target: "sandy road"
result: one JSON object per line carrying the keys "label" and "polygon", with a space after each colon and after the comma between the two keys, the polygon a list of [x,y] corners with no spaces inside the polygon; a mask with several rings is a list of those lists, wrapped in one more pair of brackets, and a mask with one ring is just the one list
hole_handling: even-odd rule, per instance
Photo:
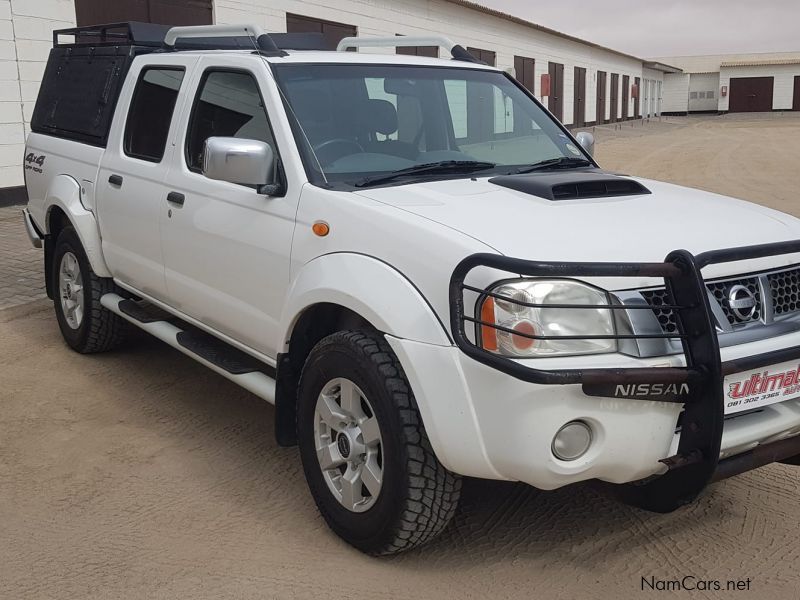
{"label": "sandy road", "polygon": [[[679,598],[800,598],[800,468],[774,465],[716,485],[696,504],[669,515],[655,515],[619,505],[586,484],[546,493],[521,485],[468,481],[454,525],[434,544],[395,558],[376,560],[359,555],[327,530],[306,489],[296,449],[278,449],[272,438],[272,408],[162,344],[142,336],[116,353],[85,358],[66,350],[46,302],[0,311],[0,598],[9,598],[428,598],[638,598],[669,595],[642,590],[641,578],[678,579],[688,575],[707,580],[751,579],[750,591],[682,593]],[[752,199],[799,214],[800,119],[710,119],[663,127],[648,135],[622,133],[599,144],[599,158],[605,166]]]}

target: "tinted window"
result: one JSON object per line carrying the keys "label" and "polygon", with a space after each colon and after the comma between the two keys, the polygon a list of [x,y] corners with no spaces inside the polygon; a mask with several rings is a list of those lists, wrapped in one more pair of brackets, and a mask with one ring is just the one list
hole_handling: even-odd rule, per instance
{"label": "tinted window", "polygon": [[249,73],[226,71],[209,71],[205,75],[193,108],[187,139],[187,164],[190,169],[200,171],[205,141],[210,137],[233,137],[268,142],[275,150],[275,145],[265,109],[257,84],[253,77]]}
{"label": "tinted window", "polygon": [[163,157],[171,121],[178,94],[184,74],[183,69],[171,68],[149,68],[142,71],[133,96],[128,115],[124,140],[124,150],[127,155],[159,163]]}

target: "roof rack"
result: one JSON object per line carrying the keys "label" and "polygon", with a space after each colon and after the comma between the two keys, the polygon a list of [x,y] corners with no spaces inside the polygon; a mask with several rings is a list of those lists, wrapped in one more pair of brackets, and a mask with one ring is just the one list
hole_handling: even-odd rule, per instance
{"label": "roof rack", "polygon": [[441,47],[448,51],[454,60],[476,63],[485,64],[474,56],[462,46],[455,43],[447,37],[440,35],[432,35],[428,36],[404,36],[382,37],[348,37],[341,40],[335,50],[344,51],[351,48],[372,47],[399,47],[430,46]]}
{"label": "roof rack", "polygon": [[[56,48],[98,46],[144,46],[157,48],[162,46],[165,34],[169,31],[169,26],[138,22],[120,22],[116,23],[104,24],[53,30],[53,46]],[[59,36],[73,36],[74,40],[69,42],[62,42]]]}
{"label": "roof rack", "polygon": [[[260,52],[270,55],[281,55],[285,54],[276,44],[274,40],[259,27],[252,25],[224,25],[173,27],[165,25],[137,22],[121,22],[70,28],[53,31],[53,48],[119,47],[132,46],[155,50],[232,49],[256,49]],[[62,36],[72,36],[72,41],[62,41]],[[301,39],[286,40],[300,45]],[[308,44],[314,43],[308,40]]]}

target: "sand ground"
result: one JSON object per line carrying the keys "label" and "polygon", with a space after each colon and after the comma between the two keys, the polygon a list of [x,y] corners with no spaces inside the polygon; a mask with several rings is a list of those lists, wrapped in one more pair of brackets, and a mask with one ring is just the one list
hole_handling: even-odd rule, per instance
{"label": "sand ground", "polygon": [[[357,553],[328,531],[306,490],[297,450],[278,448],[272,438],[273,408],[155,340],[140,336],[117,353],[87,357],[70,352],[61,341],[49,303],[39,301],[0,311],[0,597],[15,600],[49,598],[364,598],[634,598],[671,595],[642,589],[642,578],[714,580],[741,580],[751,591],[679,593],[680,598],[800,598],[800,468],[772,465],[716,485],[695,504],[668,515],[655,515],[617,504],[587,484],[544,493],[522,485],[468,480],[460,509],[451,527],[434,544],[391,559],[372,559]],[[680,119],[621,130],[597,129],[599,159],[606,167],[746,198],[800,215],[800,117],[771,115],[767,117]]]}

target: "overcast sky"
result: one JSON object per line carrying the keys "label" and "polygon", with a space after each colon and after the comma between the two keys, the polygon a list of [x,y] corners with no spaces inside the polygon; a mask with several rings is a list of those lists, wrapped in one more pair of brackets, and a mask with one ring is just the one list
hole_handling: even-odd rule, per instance
{"label": "overcast sky", "polygon": [[800,51],[800,0],[504,0],[475,0],[480,4],[512,14],[541,25],[615,49],[643,57],[756,52]]}

